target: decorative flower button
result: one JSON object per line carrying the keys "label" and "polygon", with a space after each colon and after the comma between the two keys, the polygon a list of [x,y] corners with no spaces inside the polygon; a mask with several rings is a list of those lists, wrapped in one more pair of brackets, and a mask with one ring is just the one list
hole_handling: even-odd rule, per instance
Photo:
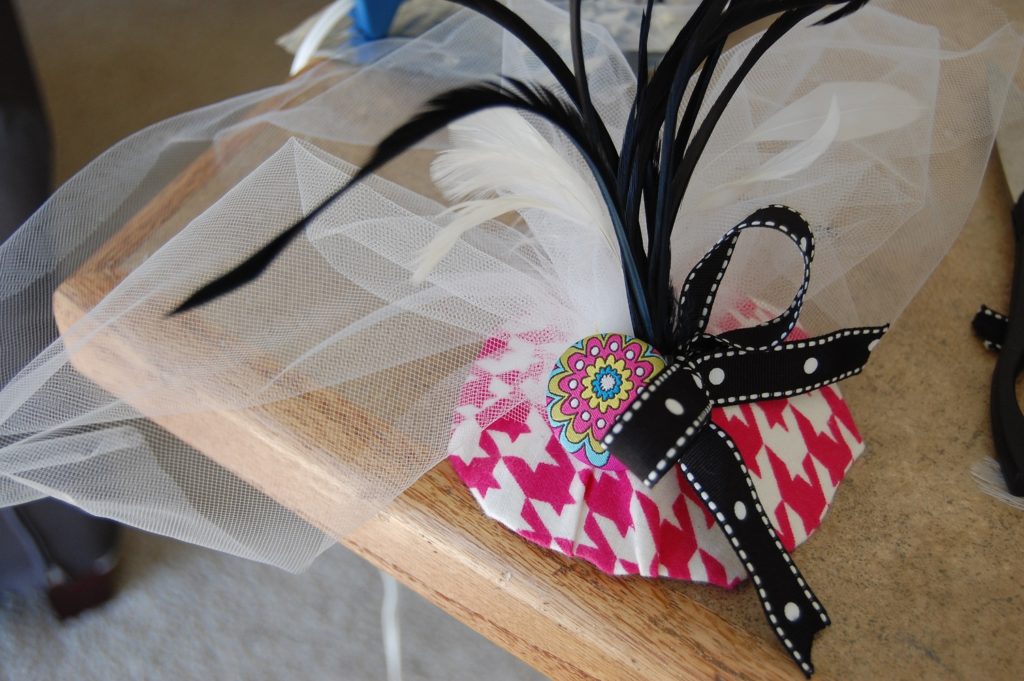
{"label": "decorative flower button", "polygon": [[548,418],[553,431],[565,450],[597,467],[603,467],[608,463],[609,455],[601,441],[641,391],[644,385],[666,367],[665,360],[646,342],[626,335],[613,333],[588,336],[567,349],[556,363],[548,382]]}

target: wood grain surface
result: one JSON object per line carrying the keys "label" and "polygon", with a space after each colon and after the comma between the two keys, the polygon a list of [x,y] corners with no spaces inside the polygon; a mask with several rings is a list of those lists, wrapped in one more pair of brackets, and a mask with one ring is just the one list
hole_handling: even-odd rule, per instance
{"label": "wood grain surface", "polygon": [[[842,386],[867,442],[868,453],[853,467],[821,529],[795,556],[836,622],[818,638],[814,653],[818,679],[1020,679],[1020,632],[1024,631],[1024,586],[1019,579],[1024,515],[979,493],[969,475],[969,465],[991,453],[986,401],[993,360],[971,336],[970,319],[978,304],[1006,305],[1011,265],[1009,200],[998,166],[992,165],[962,238],[877,351],[867,372]],[[555,679],[798,679],[803,677],[775,642],[748,585],[732,591],[662,580],[609,577],[585,563],[534,546],[486,518],[447,464],[438,465],[372,521],[354,531],[331,509],[353,492],[338,463],[302,443],[318,438],[309,428],[338,429],[340,419],[355,449],[366,445],[382,425],[373,415],[322,390],[246,412],[155,416],[156,422],[324,530],[467,624]],[[67,332],[138,264],[284,141],[274,131],[260,129],[230,144],[228,155],[203,155],[57,291],[53,306],[61,329]],[[130,340],[110,332],[75,359],[77,369],[116,394],[152,369]],[[389,168],[392,179],[421,191],[425,154]],[[309,425],[309,411],[344,416]],[[357,161],[364,149],[338,152]],[[223,333],[197,327],[196,334]]]}

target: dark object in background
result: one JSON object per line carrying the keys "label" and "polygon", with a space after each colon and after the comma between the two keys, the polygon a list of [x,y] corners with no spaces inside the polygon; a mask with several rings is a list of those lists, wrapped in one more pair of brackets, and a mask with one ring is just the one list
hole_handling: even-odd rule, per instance
{"label": "dark object in background", "polygon": [[13,507],[0,509],[0,589],[24,591],[42,588],[46,590],[55,612],[61,619],[79,614],[83,610],[105,602],[113,595],[113,569],[116,563],[117,523],[94,517],[60,501],[46,498]]}
{"label": "dark object in background", "polygon": [[45,200],[49,194],[51,152],[48,128],[31,68],[10,0],[0,0],[0,242],[5,241]]}
{"label": "dark object in background", "polygon": [[988,350],[998,353],[998,359],[993,374],[990,397],[990,413],[994,447],[1007,492],[1013,496],[1024,498],[1024,402],[1018,402],[1017,391],[1019,379],[1024,373],[1024,95],[1011,87],[1004,111],[1004,118],[997,132],[996,142],[1012,204],[1010,212],[1014,238],[1014,266],[1012,278],[1009,316],[1003,315],[984,305],[974,318],[972,325]]}
{"label": "dark object in background", "polygon": [[997,142],[1011,196],[1014,203],[1011,214],[1014,234],[1015,254],[1009,317],[993,377],[990,402],[993,437],[998,459],[1009,493],[1019,497],[1024,496],[1024,414],[1017,399],[1016,388],[1018,379],[1024,371],[1024,188],[1020,170],[1020,155],[1024,150],[1017,130],[1012,132],[1000,129]]}
{"label": "dark object in background", "polygon": [[[119,526],[111,521],[94,517],[54,499],[40,499],[16,507],[0,508],[0,591],[45,588],[59,618],[69,617],[109,599],[113,593],[112,573]],[[49,195],[51,153],[48,127],[32,71],[10,0],[0,0],[0,243],[6,241]],[[11,325],[15,330],[29,321],[46,332],[38,334],[32,355],[42,351],[57,336],[53,320],[27,320],[21,306],[0,306],[0,325]],[[10,379],[31,357],[12,357],[4,343],[0,353],[0,387]]]}

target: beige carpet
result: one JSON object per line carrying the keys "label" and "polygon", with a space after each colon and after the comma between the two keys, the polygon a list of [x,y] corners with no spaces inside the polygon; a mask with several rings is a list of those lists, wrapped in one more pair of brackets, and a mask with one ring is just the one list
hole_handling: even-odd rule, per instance
{"label": "beige carpet", "polygon": [[[74,680],[79,681],[322,681],[374,681],[386,678],[380,626],[381,580],[376,570],[340,546],[328,551],[304,575],[290,575],[277,569],[133,531],[126,536],[118,596],[108,604],[61,624],[54,619],[43,596],[10,598],[0,605],[0,678],[4,681]],[[399,599],[404,681],[473,681],[486,677],[488,681],[535,680],[543,677],[404,588]]]}
{"label": "beige carpet", "polygon": [[[338,546],[323,556],[308,573],[299,576],[158,537],[131,532],[125,538],[119,595],[110,604],[61,625],[52,617],[42,597],[16,597],[0,602],[0,681],[66,679],[106,681],[135,680],[373,680],[386,678],[379,620],[381,581],[376,570]],[[61,182],[118,139],[162,118],[237,94],[286,79],[290,57],[275,47],[273,39],[325,4],[327,0],[93,0],[17,0],[54,129],[56,179]],[[534,671],[404,589],[400,600],[405,680],[539,679]]]}

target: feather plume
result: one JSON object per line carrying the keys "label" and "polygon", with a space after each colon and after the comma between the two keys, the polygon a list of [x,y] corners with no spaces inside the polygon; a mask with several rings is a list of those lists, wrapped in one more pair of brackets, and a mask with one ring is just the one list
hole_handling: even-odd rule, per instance
{"label": "feather plume", "polygon": [[805,170],[824,154],[837,138],[841,127],[841,118],[837,97],[832,97],[826,116],[818,128],[810,136],[771,158],[752,172],[742,177],[719,186],[709,192],[699,201],[700,209],[710,209],[725,206],[737,200],[742,188],[755,183],[784,179]]}
{"label": "feather plume", "polygon": [[[670,275],[670,238],[682,200],[709,139],[741,82],[776,41],[820,10],[831,7],[835,10],[818,23],[830,23],[859,9],[866,0],[702,0],[648,82],[639,87],[619,153],[592,104],[584,64],[578,0],[570,1],[570,32],[575,72],[533,28],[498,0],[452,0],[491,19],[523,43],[553,75],[567,97],[510,79],[507,87],[485,83],[457,88],[432,100],[425,110],[387,136],[352,180],[236,268],[199,290],[173,313],[179,313],[219,297],[257,278],[297,235],[352,186],[429,135],[460,119],[485,110],[506,107],[538,115],[561,129],[580,152],[592,176],[601,203],[595,200],[591,186],[573,173],[536,160],[522,173],[512,168],[525,159],[502,159],[509,176],[530,178],[546,170],[559,177],[565,196],[539,191],[541,185],[509,187],[507,178],[490,177],[486,186],[470,187],[467,176],[448,171],[453,188],[474,199],[455,208],[456,218],[422,257],[419,272],[427,271],[467,229],[510,210],[545,207],[614,239],[622,264],[634,334],[660,347],[675,347],[681,313],[674,303]],[[860,124],[832,132],[834,118],[821,105],[833,99],[827,91],[793,109],[819,112],[796,127],[797,115],[785,125],[773,122],[776,136],[793,126],[798,144],[755,171],[751,179],[739,180],[732,185],[785,177],[805,168],[835,140],[880,130],[882,114],[863,115]],[[776,17],[711,103],[704,107],[710,76],[730,34],[772,15]],[[641,53],[644,49],[652,3],[648,0],[641,35]],[[479,168],[484,157],[462,156],[464,163]],[[874,94],[892,105],[894,93],[875,89]],[[846,97],[837,91],[838,107],[844,109]],[[646,240],[640,225],[644,210],[647,224]],[[594,219],[595,207],[603,204],[602,218]],[[552,161],[554,155],[545,148],[541,156]],[[692,89],[688,87],[695,74],[700,74]]]}
{"label": "feather plume", "polygon": [[422,283],[459,241],[466,232],[504,214],[533,209],[548,210],[557,213],[557,207],[536,200],[513,197],[498,197],[487,199],[466,201],[451,207],[449,211],[457,216],[438,233],[430,243],[420,252],[411,279],[413,283]]}
{"label": "feather plume", "polygon": [[[466,86],[443,93],[431,101],[425,110],[389,134],[351,180],[328,197],[308,214],[235,268],[201,288],[170,313],[179,314],[209,302],[258,278],[278,255],[329,205],[342,196],[353,186],[430,135],[465,117],[489,109],[508,107],[536,114],[560,128],[580,151],[596,182],[620,247],[627,249],[619,208],[613,189],[614,176],[603,155],[596,149],[578,110],[543,87],[533,87],[512,79],[507,79],[510,87],[486,83]],[[651,329],[639,271],[633,261],[623,258],[624,272],[631,298],[630,307],[640,328]]]}
{"label": "feather plume", "polygon": [[321,11],[321,12],[302,40],[294,55],[289,75],[294,77],[307,66],[320,46],[334,27],[351,12],[355,4],[353,0],[337,0]]}
{"label": "feather plume", "polygon": [[458,216],[425,248],[414,278],[421,282],[457,241],[458,235],[477,225],[506,213],[534,208],[554,213],[583,229],[595,229],[617,257],[618,251],[614,229],[606,206],[587,180],[545,140],[539,132],[517,112],[507,109],[494,109],[480,113],[450,128],[455,147],[436,157],[431,169],[433,180],[449,199],[462,202],[449,209]]}

